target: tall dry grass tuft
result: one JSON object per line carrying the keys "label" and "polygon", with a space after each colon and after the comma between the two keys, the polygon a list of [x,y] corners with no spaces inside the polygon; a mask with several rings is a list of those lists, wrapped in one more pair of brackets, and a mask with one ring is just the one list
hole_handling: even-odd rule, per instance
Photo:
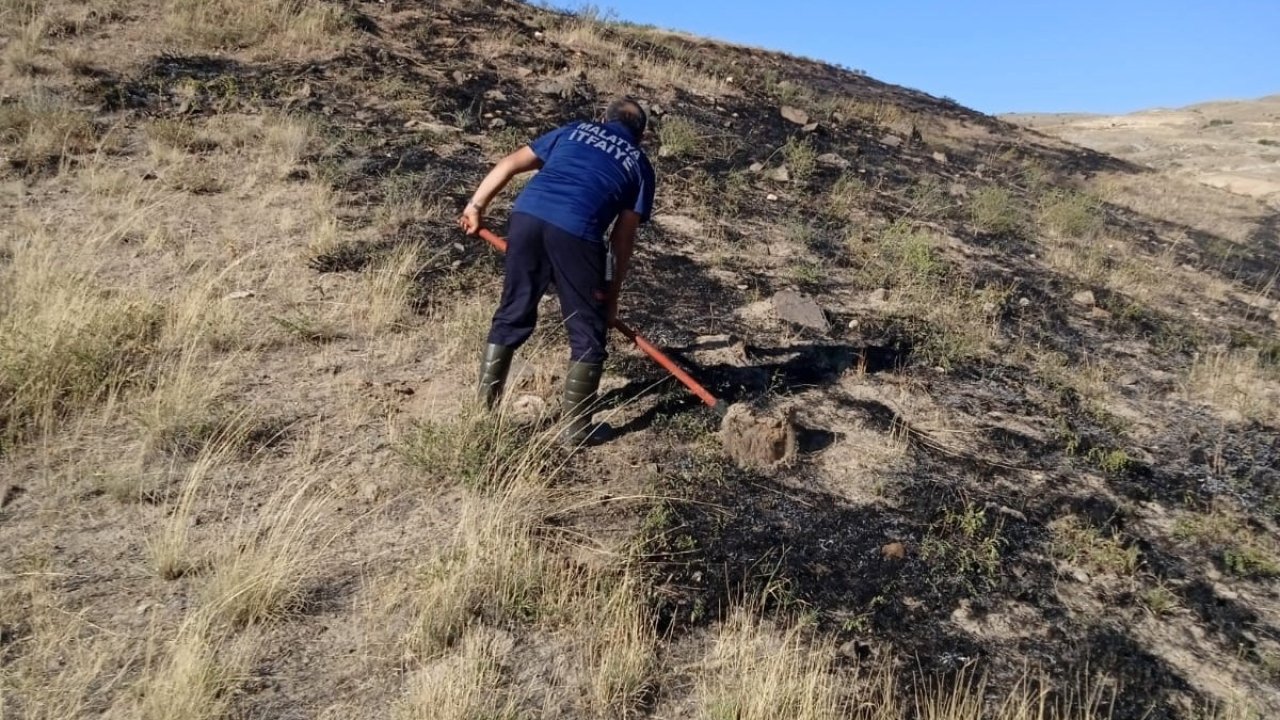
{"label": "tall dry grass tuft", "polygon": [[0,14],[6,26],[16,28],[16,32],[4,32],[11,36],[2,56],[3,66],[16,75],[35,75],[41,70],[37,60],[42,50],[48,26],[48,19],[36,3],[21,2],[18,6]]}
{"label": "tall dry grass tuft", "polygon": [[844,717],[846,704],[842,697],[841,682],[833,672],[834,649],[828,640],[812,637],[812,630],[802,624],[780,630],[763,621],[755,608],[745,607],[736,610],[722,623],[698,683],[699,715],[707,720],[771,720],[782,717],[794,720],[833,720]]}
{"label": "tall dry grass tuft", "polygon": [[165,453],[188,457],[196,454],[222,431],[229,420],[225,404],[232,368],[229,362],[207,363],[202,352],[185,352],[174,362],[163,364],[154,371],[156,381],[136,413],[145,457]]}
{"label": "tall dry grass tuft", "polygon": [[0,269],[0,449],[30,435],[49,431],[63,419],[87,409],[138,380],[147,367],[161,329],[162,313],[158,304],[145,294],[105,288],[98,284],[92,271],[84,271],[67,262],[67,249],[43,227],[23,228],[6,243],[10,261]]}
{"label": "tall dry grass tuft", "polygon": [[201,449],[186,473],[184,481],[172,513],[161,531],[148,542],[148,552],[153,570],[163,579],[176,579],[201,566],[205,561],[191,549],[190,530],[197,501],[202,499],[206,487],[216,473],[227,465],[240,450],[250,425],[242,420],[230,424]]}
{"label": "tall dry grass tuft", "polygon": [[601,576],[581,584],[580,595],[563,608],[574,620],[571,624],[577,658],[583,677],[583,704],[590,715],[596,717],[625,718],[635,716],[656,687],[659,672],[656,620],[646,602],[642,582],[630,576],[616,578]]}
{"label": "tall dry grass tuft", "polygon": [[243,644],[235,642],[208,622],[208,618],[198,613],[187,619],[180,628],[167,656],[158,667],[148,667],[136,688],[139,698],[129,712],[142,720],[214,720],[225,717],[233,698],[231,690],[246,674],[250,654]]}
{"label": "tall dry grass tuft", "polygon": [[52,572],[44,561],[28,559],[8,564],[0,571],[0,627],[5,631],[4,654],[0,667],[0,718],[25,718],[31,720],[57,720],[98,716],[122,680],[117,661],[129,651],[124,638],[117,634],[103,631],[86,618],[86,613],[67,606],[56,585],[59,574]]}
{"label": "tall dry grass tuft", "polygon": [[415,280],[423,262],[418,246],[408,245],[400,248],[373,266],[368,272],[362,273],[348,301],[353,329],[361,334],[376,336],[404,326],[409,319],[412,308],[412,301],[417,291]]}
{"label": "tall dry grass tuft", "polygon": [[426,665],[412,679],[408,695],[395,705],[394,716],[400,720],[503,720],[518,717],[516,699],[502,686],[502,664],[510,648],[505,646],[492,635],[482,630],[472,630],[460,641],[458,651]]}
{"label": "tall dry grass tuft", "polygon": [[407,640],[410,652],[420,657],[435,657],[463,637],[469,627],[483,620],[494,621],[537,616],[544,596],[567,596],[564,585],[569,580],[562,568],[532,534],[546,497],[543,490],[517,483],[495,498],[470,498],[462,508],[454,540],[431,557],[420,571],[420,582],[410,595],[416,618]]}
{"label": "tall dry grass tuft", "polygon": [[65,156],[83,154],[96,150],[99,132],[89,115],[73,107],[69,103],[47,91],[34,91],[14,101],[0,104],[0,148],[11,164],[34,171],[55,164]]}
{"label": "tall dry grass tuft", "polygon": [[275,115],[264,120],[260,162],[266,174],[280,180],[294,172],[303,161],[317,134],[314,123],[302,117],[283,115]]}
{"label": "tall dry grass tuft", "polygon": [[1198,357],[1192,366],[1184,383],[1185,393],[1189,399],[1205,402],[1226,415],[1227,419],[1272,422],[1280,420],[1280,368],[1255,348],[1242,349],[1210,351]]}
{"label": "tall dry grass tuft", "polygon": [[215,621],[239,627],[274,619],[298,608],[310,583],[315,580],[321,568],[324,554],[333,537],[322,533],[324,519],[330,508],[328,497],[316,494],[311,480],[285,482],[257,512],[256,519],[243,518],[237,528],[212,556],[210,574],[202,591],[204,611]]}
{"label": "tall dry grass tuft", "polygon": [[255,48],[267,55],[292,55],[340,48],[348,41],[352,22],[339,4],[318,0],[166,0],[164,4],[165,31],[173,38],[207,48]]}

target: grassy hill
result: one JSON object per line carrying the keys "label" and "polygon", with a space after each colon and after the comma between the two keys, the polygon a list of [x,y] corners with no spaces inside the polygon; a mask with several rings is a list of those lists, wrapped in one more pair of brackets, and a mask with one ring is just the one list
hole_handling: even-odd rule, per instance
{"label": "grassy hill", "polygon": [[[187,0],[0,1],[0,606],[0,718],[805,718],[809,719],[1262,718],[1280,712],[1280,370],[1277,211],[1270,206],[990,118],[947,101],[815,61],[516,3]],[[550,302],[501,413],[487,417],[470,406],[476,361],[501,282],[498,257],[451,221],[490,164],[536,134],[599,109],[625,91],[652,108],[649,147],[660,177],[656,221],[643,231],[623,314],[729,400],[792,416],[802,428],[798,458],[784,467],[747,471],[724,459],[713,415],[621,341],[607,365],[605,411],[621,434],[612,444],[570,455],[550,441],[566,343]],[[794,323],[775,296],[789,290],[813,299],[826,322]]]}

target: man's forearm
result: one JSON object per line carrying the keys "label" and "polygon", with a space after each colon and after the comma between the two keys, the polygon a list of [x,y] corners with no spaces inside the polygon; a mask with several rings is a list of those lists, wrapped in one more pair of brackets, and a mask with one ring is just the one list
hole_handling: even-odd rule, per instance
{"label": "man's forearm", "polygon": [[514,175],[512,168],[506,163],[500,162],[489,172],[473,194],[470,202],[482,210],[486,208],[496,195],[502,191]]}
{"label": "man's forearm", "polygon": [[498,162],[486,176],[473,194],[470,202],[482,210],[501,192],[515,175],[534,170],[541,166],[541,162],[530,148],[526,146],[508,155]]}

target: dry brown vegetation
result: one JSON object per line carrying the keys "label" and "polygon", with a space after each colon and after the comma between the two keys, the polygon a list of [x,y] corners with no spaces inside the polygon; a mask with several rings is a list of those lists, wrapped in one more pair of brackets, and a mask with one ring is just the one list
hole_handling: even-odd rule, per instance
{"label": "dry brown vegetation", "polygon": [[[1273,211],[1023,134],[948,103],[809,61],[619,22],[593,11],[564,16],[517,3],[156,0],[140,3],[0,1],[0,510],[0,718],[630,718],[934,720],[1254,720],[1279,709],[1275,442],[1280,398]],[[493,256],[451,230],[450,215],[495,157],[621,90],[659,106],[650,140],[661,178],[657,224],[645,231],[626,312],[729,399],[792,412],[805,428],[797,463],[770,473],[737,469],[722,457],[710,417],[630,349],[614,348],[600,412],[623,431],[611,445],[572,454],[555,443],[564,331],[548,321],[521,354],[506,402],[493,414],[473,407],[470,382],[500,278]],[[824,307],[827,329],[782,321],[769,298],[782,289],[802,289]],[[782,103],[807,111],[818,131],[780,118]]]}

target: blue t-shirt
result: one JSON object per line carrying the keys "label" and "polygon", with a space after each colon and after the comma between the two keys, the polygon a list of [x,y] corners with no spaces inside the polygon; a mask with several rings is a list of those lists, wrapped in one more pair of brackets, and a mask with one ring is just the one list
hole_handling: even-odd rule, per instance
{"label": "blue t-shirt", "polygon": [[602,242],[605,231],[623,210],[635,211],[644,222],[650,218],[654,195],[655,175],[647,156],[636,144],[632,132],[622,123],[575,122],[543,135],[529,145],[544,166],[528,183],[515,202],[513,211],[532,215],[584,240]]}

